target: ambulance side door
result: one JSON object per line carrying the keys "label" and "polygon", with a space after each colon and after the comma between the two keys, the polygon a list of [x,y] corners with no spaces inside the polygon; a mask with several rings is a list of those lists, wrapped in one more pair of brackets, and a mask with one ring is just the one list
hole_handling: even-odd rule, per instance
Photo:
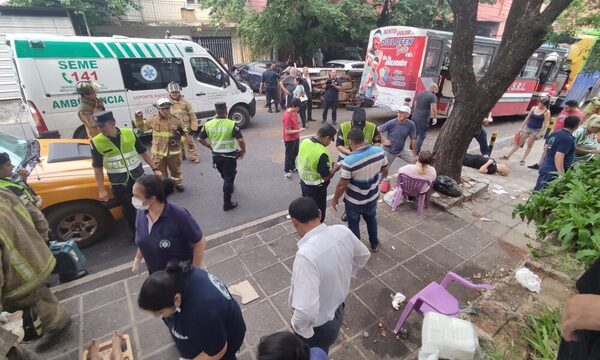
{"label": "ambulance side door", "polygon": [[206,118],[214,116],[214,103],[222,101],[226,103],[227,95],[228,77],[211,58],[203,56],[194,56],[189,59],[193,75],[189,80],[189,84],[192,90],[191,98],[193,101],[194,107],[200,118]]}

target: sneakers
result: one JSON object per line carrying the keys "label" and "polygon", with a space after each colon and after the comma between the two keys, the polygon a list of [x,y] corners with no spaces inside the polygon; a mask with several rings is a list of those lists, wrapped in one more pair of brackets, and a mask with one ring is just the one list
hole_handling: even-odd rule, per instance
{"label": "sneakers", "polygon": [[346,222],[347,220],[347,214],[345,211],[341,216],[341,221]]}
{"label": "sneakers", "polygon": [[373,253],[379,252],[378,251],[379,247],[379,243],[375,245],[371,245],[370,247],[370,251]]}
{"label": "sneakers", "polygon": [[288,172],[284,174],[284,178],[289,181],[291,181],[293,177],[293,176],[292,172]]}
{"label": "sneakers", "polygon": [[527,168],[537,170],[539,170],[539,166],[537,163],[529,166],[527,166]]}

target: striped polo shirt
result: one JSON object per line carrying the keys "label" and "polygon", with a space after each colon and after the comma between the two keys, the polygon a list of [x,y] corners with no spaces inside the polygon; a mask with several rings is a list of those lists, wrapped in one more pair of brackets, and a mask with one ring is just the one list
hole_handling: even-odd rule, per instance
{"label": "striped polo shirt", "polygon": [[382,166],[387,166],[388,162],[382,149],[378,147],[368,145],[358,150],[354,151],[343,160],[340,175],[342,179],[350,180],[348,187],[345,193],[345,200],[357,205],[367,204],[378,199],[379,191],[380,173]]}

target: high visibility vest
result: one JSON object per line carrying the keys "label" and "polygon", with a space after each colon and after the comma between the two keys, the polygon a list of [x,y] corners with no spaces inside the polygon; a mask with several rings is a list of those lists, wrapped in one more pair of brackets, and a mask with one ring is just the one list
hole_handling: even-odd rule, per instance
{"label": "high visibility vest", "polygon": [[[36,203],[36,196],[32,189],[28,185],[22,181],[15,182],[9,179],[5,178],[0,178],[0,188],[4,188],[14,193],[20,197],[22,201],[32,203],[34,206]],[[17,192],[14,191],[17,190]]]}
{"label": "high visibility vest", "polygon": [[204,125],[204,129],[208,136],[211,142],[213,152],[220,153],[229,153],[236,150],[236,141],[233,135],[233,133],[236,123],[232,120],[224,118],[216,118],[209,121]]}
{"label": "high visibility vest", "polygon": [[331,164],[332,160],[331,156],[325,146],[324,146],[319,142],[314,142],[310,139],[305,139],[301,143],[296,161],[296,163],[300,179],[307,185],[319,185],[324,182],[321,176],[318,172],[318,166],[319,160],[323,154],[326,154],[328,159],[328,163]]}
{"label": "high visibility vest", "polygon": [[96,149],[103,157],[103,165],[108,175],[111,184],[117,185],[126,184],[129,179],[135,180],[144,174],[140,156],[137,152],[135,146],[136,138],[132,129],[126,128],[120,130],[120,148],[117,148],[114,143],[101,133],[91,139]]}
{"label": "high visibility vest", "polygon": [[[367,121],[363,129],[363,133],[365,138],[365,143],[369,145],[373,145],[373,138],[375,134],[376,126],[372,122]],[[341,128],[344,145],[345,147],[349,147],[348,138],[348,134],[352,128],[352,121],[348,121],[341,124]]]}

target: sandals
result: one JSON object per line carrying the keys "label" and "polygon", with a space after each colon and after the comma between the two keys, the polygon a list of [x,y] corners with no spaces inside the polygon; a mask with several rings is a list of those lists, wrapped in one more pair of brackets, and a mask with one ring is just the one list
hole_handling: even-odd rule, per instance
{"label": "sandals", "polygon": [[525,166],[525,162],[526,161],[522,160],[518,163],[522,166]]}

